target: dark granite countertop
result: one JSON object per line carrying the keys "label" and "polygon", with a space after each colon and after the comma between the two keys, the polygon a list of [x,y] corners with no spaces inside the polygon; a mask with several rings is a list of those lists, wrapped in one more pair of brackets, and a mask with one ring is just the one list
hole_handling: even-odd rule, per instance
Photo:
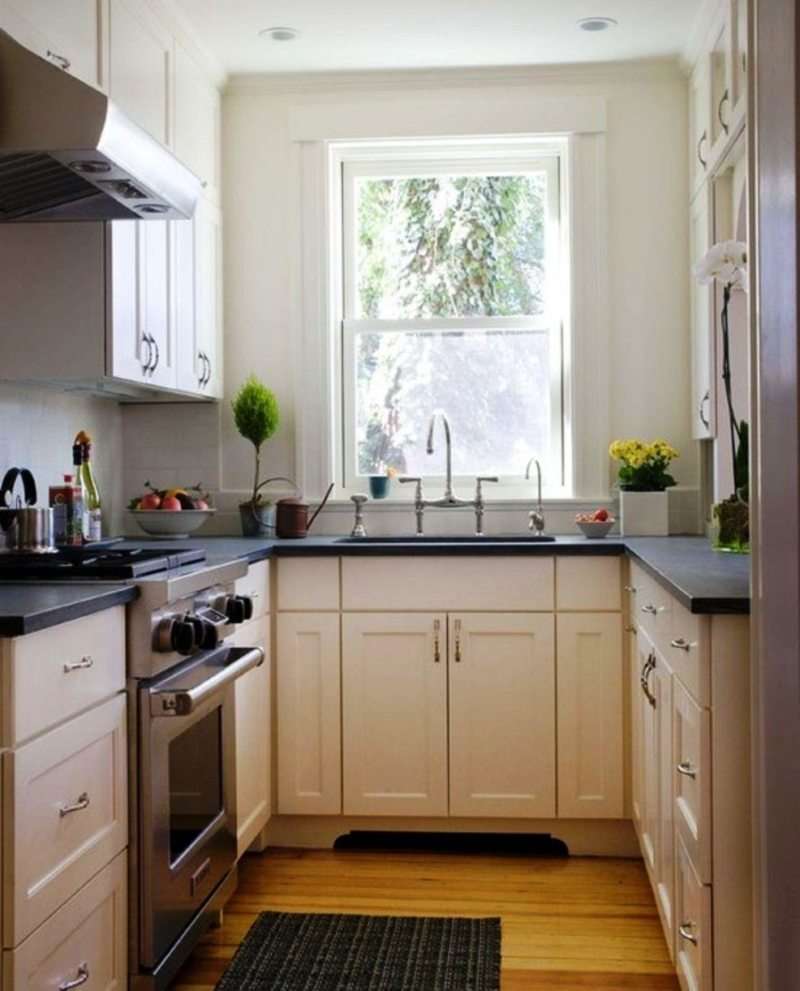
{"label": "dark granite countertop", "polygon": [[127,603],[137,596],[137,589],[132,585],[86,582],[38,582],[0,583],[0,636],[9,637],[24,635],[104,610],[116,605]]}

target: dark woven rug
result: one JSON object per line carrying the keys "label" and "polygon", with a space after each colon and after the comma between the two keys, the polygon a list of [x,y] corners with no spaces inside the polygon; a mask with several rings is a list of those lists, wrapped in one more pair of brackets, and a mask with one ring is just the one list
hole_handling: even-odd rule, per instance
{"label": "dark woven rug", "polygon": [[285,913],[264,913],[255,921],[217,987],[217,991],[499,991],[501,934],[500,919],[421,918]]}

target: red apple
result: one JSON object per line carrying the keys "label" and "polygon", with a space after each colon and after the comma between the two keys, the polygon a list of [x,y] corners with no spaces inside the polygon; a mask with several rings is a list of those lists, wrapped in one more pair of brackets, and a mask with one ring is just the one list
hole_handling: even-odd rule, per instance
{"label": "red apple", "polygon": [[181,502],[176,496],[167,496],[161,501],[161,505],[160,507],[162,511],[178,511],[182,510]]}
{"label": "red apple", "polygon": [[160,508],[162,499],[157,492],[149,492],[142,497],[139,502],[138,508],[142,510],[156,510]]}
{"label": "red apple", "polygon": [[595,522],[605,522],[609,519],[609,514],[607,510],[602,508],[595,511],[593,518]]}

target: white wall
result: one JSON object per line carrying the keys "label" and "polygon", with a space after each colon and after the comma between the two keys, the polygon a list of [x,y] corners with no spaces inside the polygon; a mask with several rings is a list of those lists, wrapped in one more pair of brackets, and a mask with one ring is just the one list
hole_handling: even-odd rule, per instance
{"label": "white wall", "polygon": [[104,529],[106,533],[118,533],[122,522],[122,415],[119,407],[112,401],[67,394],[34,386],[0,384],[0,473],[12,466],[27,467],[33,472],[37,485],[40,505],[47,505],[49,485],[62,481],[63,474],[72,470],[72,442],[79,429],[86,430],[93,438],[93,457],[104,510]]}
{"label": "white wall", "polygon": [[[295,473],[294,423],[295,388],[303,388],[302,368],[296,373],[293,336],[299,295],[296,259],[299,231],[299,205],[293,197],[297,184],[288,119],[305,107],[363,104],[365,113],[374,114],[376,105],[390,115],[394,101],[417,99],[422,122],[428,100],[503,107],[524,97],[532,101],[602,96],[607,104],[608,244],[611,385],[609,398],[609,441],[618,436],[665,437],[682,451],[674,471],[681,485],[693,488],[699,479],[695,444],[690,439],[689,411],[687,105],[686,80],[675,63],[649,63],[502,71],[374,74],[233,81],[224,97],[223,134],[226,397],[230,397],[247,373],[255,372],[277,393],[283,416],[281,430],[265,449],[268,474]],[[217,416],[205,416],[206,427],[217,432],[222,506],[231,510],[251,481],[251,450],[235,433],[227,399]],[[191,425],[197,414],[174,407],[168,430],[180,444],[181,424]],[[136,423],[152,416],[136,407],[125,413],[127,435],[141,435]]]}

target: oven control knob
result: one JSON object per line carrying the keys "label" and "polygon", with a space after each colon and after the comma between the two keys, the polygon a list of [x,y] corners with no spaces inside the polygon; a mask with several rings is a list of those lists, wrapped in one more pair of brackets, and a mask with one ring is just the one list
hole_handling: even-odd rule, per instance
{"label": "oven control knob", "polygon": [[170,634],[170,639],[173,650],[183,655],[188,656],[192,654],[196,649],[197,645],[195,627],[191,622],[184,620],[181,620],[172,622]]}
{"label": "oven control knob", "polygon": [[249,597],[239,596],[230,596],[225,605],[225,612],[229,621],[234,624],[239,624],[245,622],[248,618],[252,617],[253,608],[252,601]]}
{"label": "oven control knob", "polygon": [[196,644],[200,649],[207,650],[215,649],[219,643],[219,638],[217,628],[209,621],[199,617],[188,617],[187,621],[193,626]]}

